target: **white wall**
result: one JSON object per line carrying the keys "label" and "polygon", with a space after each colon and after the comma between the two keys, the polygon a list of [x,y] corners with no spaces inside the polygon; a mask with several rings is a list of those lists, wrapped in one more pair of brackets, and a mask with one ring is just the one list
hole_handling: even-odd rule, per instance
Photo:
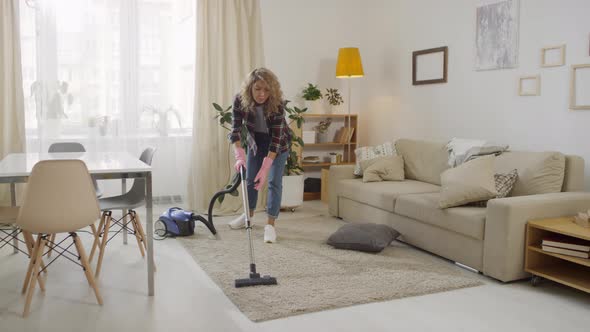
{"label": "white wall", "polygon": [[[587,188],[590,188],[590,111],[569,111],[569,65],[590,62],[588,51],[590,0],[520,0],[520,21],[519,66],[512,70],[474,71],[475,13],[480,0],[399,0],[341,1],[331,0],[315,1],[261,0],[266,62],[267,66],[275,70],[283,83],[287,97],[294,96],[307,81],[344,88],[344,82],[332,77],[338,48],[345,46],[359,46],[365,71],[365,78],[352,80],[352,110],[360,115],[360,144],[377,144],[389,139],[408,137],[445,141],[453,137],[481,138],[511,145],[511,149],[554,150],[581,155],[586,159]],[[448,83],[418,86],[411,85],[412,51],[439,46],[449,46]],[[541,47],[566,43],[566,66],[551,68],[539,68]],[[519,76],[541,75],[541,95],[537,97],[521,97],[516,93]]]}
{"label": "white wall", "polygon": [[[455,137],[482,138],[509,145],[512,149],[543,150],[553,150],[582,155],[587,162],[586,175],[590,167],[590,112],[568,110],[569,84],[569,71],[572,64],[590,63],[588,48],[590,29],[590,0],[521,0],[520,16],[519,68],[504,70],[474,71],[475,14],[478,1],[465,0],[443,1],[400,1],[398,27],[402,36],[395,45],[398,58],[399,89],[393,91],[394,98],[400,101],[392,110],[395,115],[394,137],[414,137],[441,140],[446,140]],[[418,86],[411,85],[412,51],[440,46],[449,46],[449,60],[448,83]],[[550,68],[540,68],[540,49],[545,46],[566,44],[566,66]],[[536,97],[517,96],[518,77],[526,75],[541,75],[541,95]],[[384,132],[388,127],[381,126],[377,131]]]}

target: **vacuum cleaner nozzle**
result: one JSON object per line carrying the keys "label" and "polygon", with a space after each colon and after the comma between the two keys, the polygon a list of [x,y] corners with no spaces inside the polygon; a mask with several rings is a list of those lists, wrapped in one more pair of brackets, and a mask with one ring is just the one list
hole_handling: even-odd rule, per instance
{"label": "vacuum cleaner nozzle", "polygon": [[235,286],[236,288],[252,286],[263,285],[274,285],[278,284],[276,278],[267,275],[261,277],[259,273],[250,273],[250,277],[248,278],[240,279],[236,279],[235,282]]}

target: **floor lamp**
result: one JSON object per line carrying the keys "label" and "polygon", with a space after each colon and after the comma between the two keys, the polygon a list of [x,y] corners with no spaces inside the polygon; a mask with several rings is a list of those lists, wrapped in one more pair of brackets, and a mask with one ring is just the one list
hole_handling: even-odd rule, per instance
{"label": "floor lamp", "polygon": [[[339,48],[336,70],[336,78],[352,78],[363,77],[364,75],[359,49],[352,47],[346,48]],[[347,79],[348,99],[348,129],[347,136],[350,132],[351,118],[350,116],[351,112],[351,102],[350,81]],[[351,157],[350,153],[351,147],[351,143],[347,138],[347,162],[351,163]]]}

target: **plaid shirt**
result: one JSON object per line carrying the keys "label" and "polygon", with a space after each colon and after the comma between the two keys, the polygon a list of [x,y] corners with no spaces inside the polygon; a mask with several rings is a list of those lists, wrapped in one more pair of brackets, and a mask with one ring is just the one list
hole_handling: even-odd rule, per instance
{"label": "plaid shirt", "polygon": [[[284,108],[280,107],[277,113],[267,114],[266,120],[271,140],[269,147],[269,152],[281,153],[288,150],[291,139],[291,130],[286,121]],[[233,116],[232,132],[228,135],[231,143],[241,140],[241,128],[244,123],[247,129],[247,135],[246,139],[248,147],[256,154],[257,148],[254,138],[255,119],[256,113],[251,111],[245,111],[242,106],[239,94],[234,100],[232,112]]]}

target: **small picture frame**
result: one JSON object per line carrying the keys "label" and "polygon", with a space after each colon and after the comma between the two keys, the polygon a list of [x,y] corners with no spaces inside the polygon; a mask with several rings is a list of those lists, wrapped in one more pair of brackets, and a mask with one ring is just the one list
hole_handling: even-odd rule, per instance
{"label": "small picture frame", "polygon": [[533,76],[524,76],[519,78],[518,91],[519,96],[540,96],[540,75],[535,75]]}
{"label": "small picture frame", "polygon": [[415,85],[434,84],[439,83],[446,83],[448,75],[448,49],[447,45],[442,47],[434,48],[416,51],[412,52],[412,84]]}
{"label": "small picture frame", "polygon": [[565,58],[566,44],[552,46],[546,47],[541,49],[541,67],[554,67],[561,66],[565,65]]}
{"label": "small picture frame", "polygon": [[575,110],[590,110],[590,64],[579,64],[577,65],[572,65],[570,73],[570,109]]}

